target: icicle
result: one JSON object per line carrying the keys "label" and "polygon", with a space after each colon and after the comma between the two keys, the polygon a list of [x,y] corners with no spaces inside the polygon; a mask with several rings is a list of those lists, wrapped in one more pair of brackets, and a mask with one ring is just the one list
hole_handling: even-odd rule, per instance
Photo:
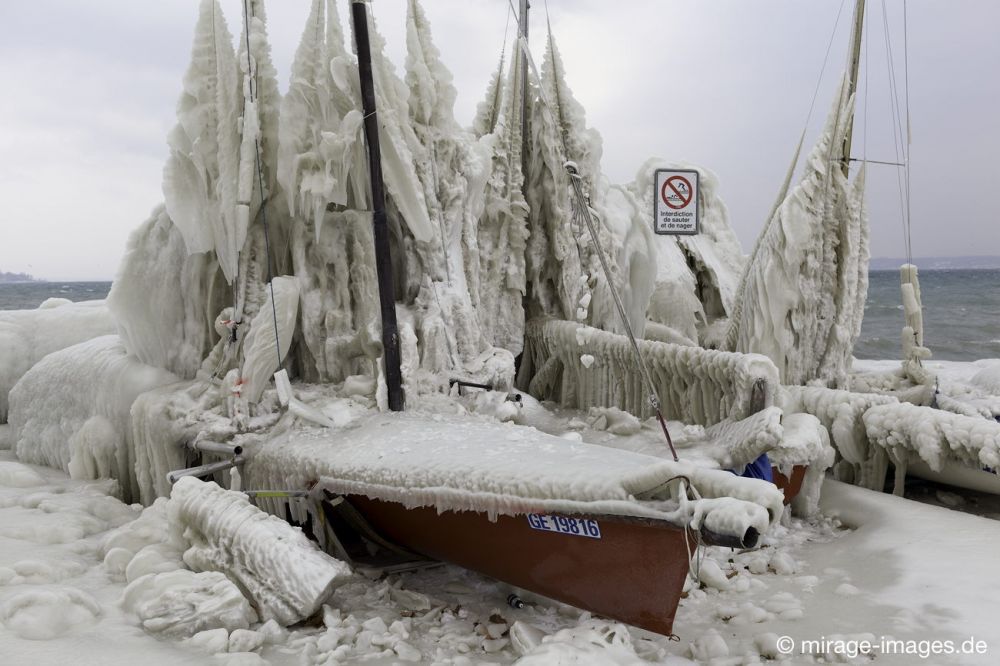
{"label": "icicle", "polygon": [[235,166],[237,146],[235,88],[237,84],[236,66],[231,37],[217,0],[203,0],[196,28],[191,62],[184,78],[184,91],[178,104],[178,123],[168,138],[171,153],[164,170],[163,190],[168,214],[181,233],[189,254],[216,250],[227,279],[231,282],[235,272],[235,259],[230,256],[227,230],[236,212],[226,208],[227,193],[235,186]]}
{"label": "icicle", "polygon": [[472,125],[472,132],[478,138],[491,134],[495,128],[502,101],[504,77],[504,58],[502,55],[497,68],[493,73],[487,88],[485,98],[478,103],[476,115]]}

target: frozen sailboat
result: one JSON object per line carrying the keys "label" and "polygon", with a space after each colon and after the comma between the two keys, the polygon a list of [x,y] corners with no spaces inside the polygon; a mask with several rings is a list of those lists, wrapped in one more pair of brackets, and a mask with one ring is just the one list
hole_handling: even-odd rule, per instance
{"label": "frozen sailboat", "polygon": [[[461,436],[456,442],[436,429],[422,434],[423,419],[378,417],[355,429],[336,450],[317,450],[315,444],[336,436],[330,431],[264,443],[245,466],[245,479],[267,486],[270,470],[309,469],[309,484],[350,507],[364,523],[363,533],[383,543],[479,571],[515,586],[662,634],[670,634],[692,553],[699,543],[753,548],[759,535],[781,514],[780,495],[722,472],[657,462],[627,454],[523,433],[498,440],[496,429],[449,423]],[[516,90],[525,91],[520,79],[528,69],[517,66],[528,53],[518,48],[512,68],[511,94],[500,113],[498,141],[510,148],[503,183],[508,190],[519,181],[520,106]],[[352,5],[365,114],[375,128],[375,113],[369,47],[367,14],[363,2]],[[384,224],[378,130],[367,132],[376,225]],[[383,335],[386,353],[384,364],[390,410],[402,409],[400,378],[388,346],[399,342]],[[414,39],[429,41],[428,30],[417,2],[410,2],[408,20]],[[376,233],[378,269],[391,269],[387,246],[379,247]],[[379,282],[382,298],[393,302],[391,276]],[[519,349],[520,342],[502,335],[492,343]],[[402,430],[402,441],[385,434],[384,425]],[[512,239],[504,224],[495,240],[501,244]],[[505,256],[507,251],[495,246],[489,254]],[[491,301],[482,290],[480,296],[492,313]],[[324,512],[334,505],[323,499]]]}
{"label": "frozen sailboat", "polygon": [[[247,2],[240,46],[233,49],[217,0],[203,0],[164,177],[164,202],[134,234],[108,302],[119,333],[64,350],[28,371],[11,392],[11,423],[19,457],[117,481],[123,500],[152,504],[187,474],[239,486],[275,514],[306,520],[297,503],[310,500],[314,534],[321,518],[351,506],[362,534],[373,543],[469,567],[518,587],[661,633],[669,633],[693,553],[702,543],[749,547],[783,515],[783,495],[771,484],[675,460],[664,413],[702,423],[725,439],[755,451],[778,441],[774,403],[777,373],[764,357],[642,341],[640,337],[652,288],[648,220],[636,218],[628,190],[608,184],[598,170],[596,144],[568,96],[554,47],[541,75],[532,65],[523,34],[496,108],[483,113],[482,137],[461,129],[453,119],[454,92],[417,1],[409,2],[407,76],[396,77],[364,2],[351,3],[357,55],[348,51],[334,3],[314,0],[284,98],[278,96],[261,1]],[[504,416],[519,354],[526,384],[546,391],[588,367],[579,395],[656,420],[657,456],[548,435]],[[448,389],[451,379],[502,390],[461,397]],[[525,107],[533,116],[532,158],[523,165]]]}

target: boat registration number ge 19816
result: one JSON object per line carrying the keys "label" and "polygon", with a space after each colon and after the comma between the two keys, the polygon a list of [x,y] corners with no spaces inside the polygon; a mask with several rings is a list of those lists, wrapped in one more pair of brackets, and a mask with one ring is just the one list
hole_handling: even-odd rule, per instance
{"label": "boat registration number ge 19816", "polygon": [[581,519],[555,515],[537,514],[527,514],[529,526],[533,529],[598,539],[602,538],[598,522],[590,519]]}

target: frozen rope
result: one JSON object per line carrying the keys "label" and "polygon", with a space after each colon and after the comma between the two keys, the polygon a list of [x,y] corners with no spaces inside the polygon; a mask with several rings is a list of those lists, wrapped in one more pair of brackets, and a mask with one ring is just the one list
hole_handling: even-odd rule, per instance
{"label": "frozen rope", "polygon": [[444,310],[438,293],[436,284],[431,277],[423,264],[423,260],[418,257],[422,272],[428,283],[434,296],[435,301],[438,307],[438,313],[441,320],[449,353],[449,359],[452,369],[455,370],[455,343],[452,342],[451,336],[451,332],[444,314]]}
{"label": "frozen rope", "polygon": [[[255,161],[261,204],[260,211],[264,232],[268,282],[271,299],[272,312],[277,361],[276,371],[281,369],[282,359],[279,338],[279,330],[276,311],[276,303],[274,293],[272,259],[270,247],[269,228],[266,215],[266,210],[260,153],[260,137],[259,133],[255,140]],[[249,0],[244,0],[243,5],[248,69],[250,102],[255,101],[255,90],[259,88],[256,81],[257,71],[253,64],[251,57],[251,44],[249,26],[253,13],[249,6]]]}
{"label": "frozen rope", "polygon": [[674,460],[679,460],[663,415],[656,389],[640,351],[620,295],[612,280],[612,275],[605,256],[605,252],[600,243],[591,212],[582,191],[581,178],[574,164],[568,161],[565,166],[573,186],[577,201],[576,211],[585,221],[604,273],[608,288],[612,295],[620,318],[634,353],[636,362],[648,391],[649,403],[656,415]]}
{"label": "frozen rope", "polygon": [[507,15],[506,19],[504,36],[503,41],[501,55],[501,59],[502,61],[505,55],[509,30],[511,15],[512,6],[508,3]]}
{"label": "frozen rope", "polygon": [[[452,279],[450,263],[450,259],[446,237],[444,218],[439,202],[437,213],[440,234],[445,267],[445,271],[449,287],[452,283]],[[434,188],[435,196],[438,196],[439,186],[440,188],[437,166],[436,136],[431,138],[431,158],[432,176],[434,183]],[[433,134],[438,134],[436,127]]]}
{"label": "frozen rope", "polygon": [[[682,528],[685,542],[685,550],[688,558],[689,568],[689,573],[696,584],[701,586],[700,572],[704,551],[702,547],[700,538],[695,541],[694,550],[692,551],[689,539],[689,525],[685,523]],[[666,485],[675,480],[680,481],[678,492],[678,505],[681,509],[691,499],[687,496],[689,487],[696,500],[700,498],[689,478],[683,475],[679,475],[667,480]]]}
{"label": "frozen rope", "polygon": [[[575,213],[584,220],[604,273],[608,288],[613,297],[619,317],[625,330],[634,354],[635,360],[648,393],[648,401],[658,420],[674,461],[679,460],[670,435],[654,383],[640,351],[630,322],[627,315],[620,295],[612,279],[612,274],[594,224],[593,216],[582,190],[581,178],[574,163],[568,159],[568,148],[564,134],[562,140],[562,147],[564,166],[569,174],[577,202]],[[536,64],[531,56],[527,41],[519,26],[518,29],[520,49],[537,80],[541,80]],[[547,99],[542,85],[538,89],[543,109],[551,115],[553,108]],[[507,0],[512,8],[511,0]]]}

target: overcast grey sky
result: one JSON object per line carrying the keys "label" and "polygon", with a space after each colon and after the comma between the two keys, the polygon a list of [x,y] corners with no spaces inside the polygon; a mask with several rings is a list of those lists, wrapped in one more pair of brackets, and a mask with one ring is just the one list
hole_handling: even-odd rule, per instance
{"label": "overcast grey sky", "polygon": [[[138,2],[131,0],[0,0],[0,70],[5,88],[0,105],[0,270],[23,271],[51,279],[111,279],[129,234],[161,199],[160,182],[166,143],[189,54],[198,1]],[[639,166],[651,155],[693,162],[715,171],[734,226],[745,248],[750,248],[772,203],[801,132],[838,11],[845,5],[806,141],[814,141],[844,65],[853,0],[550,0],[548,8],[572,89],[587,110],[589,123],[604,135],[604,172],[616,182],[632,181]],[[908,0],[909,77],[912,132],[913,249],[916,255],[1000,254],[1000,3],[993,0]],[[507,0],[422,0],[438,45],[458,87],[457,117],[468,125],[500,53],[508,14]],[[902,86],[902,0],[869,0],[867,51],[868,97],[858,100],[855,156],[895,161],[890,120],[884,22],[889,24],[898,78]],[[896,170],[873,164],[867,180],[874,256],[903,255]],[[273,0],[267,4],[273,54],[283,89],[310,0]],[[405,0],[374,0],[374,11],[400,74],[403,68]],[[540,63],[546,11],[544,0],[533,0],[532,49]],[[222,0],[232,32],[239,30],[241,0]]]}

